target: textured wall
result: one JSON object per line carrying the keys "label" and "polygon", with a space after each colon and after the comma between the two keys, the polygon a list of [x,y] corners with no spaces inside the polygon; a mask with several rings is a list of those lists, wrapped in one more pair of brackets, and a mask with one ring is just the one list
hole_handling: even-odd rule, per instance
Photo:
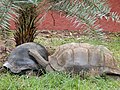
{"label": "textured wall", "polygon": [[[47,30],[78,30],[81,28],[79,27],[75,28],[73,25],[73,23],[69,21],[69,20],[64,17],[62,17],[58,14],[60,13],[54,12],[49,12],[46,17],[45,21],[41,23],[43,24],[39,25],[38,29],[40,30],[44,30],[42,29]],[[104,31],[119,32],[120,32],[120,23],[112,22],[111,20],[107,21],[104,19],[102,20],[101,20],[98,22],[102,25],[101,26],[104,30]],[[112,6],[112,11],[115,11],[113,12],[117,11],[120,15],[120,0],[109,0],[110,4],[111,8]],[[14,22],[11,21],[11,29],[15,29]]]}
{"label": "textured wall", "polygon": [[[102,28],[104,28],[105,31],[118,32],[120,32],[120,23],[113,22],[112,20],[107,21],[103,19],[104,20],[100,20],[99,23],[101,24]],[[110,5],[112,8],[112,10],[110,10],[115,12],[117,11],[119,14],[120,16],[120,0],[109,0],[110,4]]]}

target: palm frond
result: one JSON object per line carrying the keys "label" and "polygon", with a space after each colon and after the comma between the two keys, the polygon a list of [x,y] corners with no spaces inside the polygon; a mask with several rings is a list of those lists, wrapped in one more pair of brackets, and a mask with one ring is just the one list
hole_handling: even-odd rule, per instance
{"label": "palm frond", "polygon": [[109,4],[107,4],[107,0],[83,0],[84,6],[89,8],[87,8],[89,14],[90,13],[96,15],[102,18],[103,17],[107,15],[109,12],[110,14],[110,11]]}
{"label": "palm frond", "polygon": [[8,0],[1,0],[0,3],[0,33],[2,37],[2,38],[6,40],[8,37],[8,32],[9,34],[8,30],[9,32],[9,25],[10,27],[9,20],[14,17],[11,15],[14,13],[13,9],[16,8],[12,5],[12,1]]}
{"label": "palm frond", "polygon": [[100,31],[103,29],[101,29],[99,24],[97,23],[96,23],[99,17],[101,20],[104,16],[107,19],[112,18],[112,20],[119,22],[120,20],[120,18],[118,14],[113,12],[111,12],[111,7],[110,9],[108,2],[107,4],[107,0],[60,0],[56,2],[56,0],[51,0],[56,3],[53,4],[53,8],[51,9],[56,10],[61,12],[65,12],[66,14],[66,18],[73,20],[74,16],[76,19],[74,20],[74,24],[77,26],[82,26],[83,23],[85,25],[87,30],[93,31],[94,30]]}
{"label": "palm frond", "polygon": [[[16,19],[13,17],[17,17],[18,15],[18,13],[16,13],[16,10],[20,9],[19,4],[24,3],[32,3],[30,1],[20,0],[1,0],[0,3],[0,27],[6,30],[9,30],[9,25],[10,27],[9,20],[13,19],[12,20]],[[37,3],[33,2],[35,4]]]}
{"label": "palm frond", "polygon": [[40,13],[41,12],[37,12],[40,11],[35,9],[37,9],[37,5],[31,3],[27,4],[25,3],[21,5],[20,6],[21,9],[19,9],[16,11],[19,15],[19,17],[16,17],[15,26],[16,24],[16,30],[14,34],[15,42],[16,42],[16,46],[17,46],[24,43],[29,42],[33,42],[35,38],[38,33],[37,32],[37,26],[36,26],[38,22],[42,17],[38,17]]}
{"label": "palm frond", "polygon": [[[120,22],[120,18],[119,14],[115,12],[111,12],[111,7],[110,9],[108,2],[107,4],[107,0],[1,0],[0,3],[0,28],[2,28],[6,30],[6,31],[9,30],[9,25],[10,27],[9,20],[14,20],[14,21],[16,24],[17,29],[15,33],[14,32],[14,37],[17,45],[21,44],[25,42],[33,41],[36,35],[37,35],[36,31],[37,29],[37,25],[39,25],[41,23],[48,12],[50,10],[56,10],[60,12],[61,13],[65,13],[64,16],[73,22],[73,25],[77,27],[81,26],[80,27],[86,31],[84,32],[93,33],[94,35],[97,33],[102,30],[100,26],[97,22],[97,21],[100,17],[101,20],[104,16],[107,19],[111,18],[113,21]],[[39,17],[40,13],[42,16]],[[99,34],[101,34],[100,32]]]}
{"label": "palm frond", "polygon": [[55,4],[57,5],[52,8],[53,9],[61,12],[62,11],[63,13],[63,10],[66,14],[66,18],[71,19],[69,20],[73,20],[75,17],[74,23],[73,21],[74,25],[78,26],[76,27],[80,26],[83,26],[83,24],[87,27],[84,29],[89,30],[87,29],[92,30],[98,30],[99,29],[99,25],[95,25],[97,24],[95,23],[97,19],[96,20],[96,15],[92,14],[88,14],[88,10],[87,7],[84,6],[84,2],[80,2],[79,0],[74,1],[68,0],[62,0],[62,2],[58,4]]}
{"label": "palm frond", "polygon": [[113,19],[112,20],[117,22],[120,23],[120,15],[116,12],[111,12],[109,16]]}
{"label": "palm frond", "polygon": [[11,17],[9,10],[10,11],[11,11],[13,7],[12,6],[12,2],[8,0],[2,0],[0,3],[0,27],[5,29],[8,30],[9,28],[8,29],[9,25],[8,21]]}
{"label": "palm frond", "polygon": [[[34,27],[36,27],[34,23],[36,19],[36,18],[38,15],[38,14],[34,12],[36,12],[36,8],[32,7],[35,6],[37,6],[37,0],[28,0],[30,1],[24,0],[4,0],[0,1],[0,28],[4,29],[0,31],[5,32],[11,31],[9,29],[10,24],[9,23],[10,20],[13,20],[16,24],[17,29],[16,30],[14,34],[14,38],[17,46],[18,45],[19,45],[26,42],[30,42],[30,41],[32,42],[37,34],[36,32],[36,28]],[[32,10],[27,10],[30,9]],[[8,33],[3,33],[6,34]]]}
{"label": "palm frond", "polygon": [[91,12],[95,15],[96,15],[100,18],[102,19],[104,17],[108,20],[110,17],[113,21],[120,22],[120,17],[118,13],[116,12],[111,12],[111,9],[108,3],[108,0],[83,0],[84,4],[85,2],[85,7],[88,6],[90,6],[89,10],[88,8],[89,12]]}

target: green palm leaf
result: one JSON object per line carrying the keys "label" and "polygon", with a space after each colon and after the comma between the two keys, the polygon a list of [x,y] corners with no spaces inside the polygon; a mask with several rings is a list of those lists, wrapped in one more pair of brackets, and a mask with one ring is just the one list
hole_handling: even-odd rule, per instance
{"label": "green palm leaf", "polygon": [[[102,19],[104,17],[107,19],[111,18],[113,21],[120,22],[120,16],[115,12],[111,12],[111,7],[110,9],[108,2],[107,4],[107,0],[45,0],[47,1],[41,0],[1,0],[0,3],[0,28],[2,28],[6,30],[6,31],[9,30],[9,25],[10,27],[9,20],[11,19],[15,21],[17,29],[15,33],[14,32],[14,37],[16,41],[17,45],[21,44],[25,42],[33,41],[36,35],[37,35],[36,31],[37,29],[37,25],[38,25],[42,22],[44,17],[49,10],[56,10],[60,12],[61,13],[65,13],[64,16],[73,22],[73,25],[77,27],[81,26],[80,27],[85,30],[85,33],[91,33],[95,34],[101,31],[102,30],[97,22],[98,19]],[[44,16],[39,17],[38,18],[39,14],[41,14]],[[99,34],[101,34],[100,32]]]}
{"label": "green palm leaf", "polygon": [[[59,2],[58,0],[57,3],[55,3],[53,4],[53,8],[51,9],[56,10],[61,12],[65,12],[66,14],[66,18],[71,19],[69,20],[73,20],[74,16],[76,19],[75,21],[74,19],[74,24],[77,26],[81,26],[83,24],[87,27],[84,29],[91,31],[98,30],[96,31],[100,31],[103,29],[101,29],[99,24],[96,23],[99,17],[101,20],[104,16],[106,19],[113,18],[111,19],[118,22],[120,21],[120,17],[117,13],[111,12],[111,7],[110,9],[108,2],[107,4],[107,0],[60,0]],[[57,1],[56,0],[52,0],[51,2],[55,2]]]}

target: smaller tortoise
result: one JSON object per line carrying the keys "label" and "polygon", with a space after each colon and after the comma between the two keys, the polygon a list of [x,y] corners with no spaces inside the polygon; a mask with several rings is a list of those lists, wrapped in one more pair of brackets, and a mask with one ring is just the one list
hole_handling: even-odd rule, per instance
{"label": "smaller tortoise", "polygon": [[[25,43],[18,46],[12,51],[7,60],[3,65],[3,67],[7,69],[11,72],[15,74],[27,74],[31,73],[33,74],[37,74],[42,75],[40,74],[45,73],[45,71],[43,67],[39,64],[37,63],[34,57],[30,56],[28,52],[29,52],[29,49],[37,50],[37,52],[42,56],[40,57],[44,58],[44,60],[48,61],[48,53],[44,46],[41,45],[36,43],[30,42],[29,43]],[[31,72],[32,71],[34,72]]]}
{"label": "smaller tortoise", "polygon": [[[120,75],[120,68],[118,67],[116,62],[113,56],[111,51],[106,48],[105,46],[99,45],[97,46],[91,45],[87,43],[68,43],[70,44],[65,44],[58,47],[53,55],[49,56],[49,61],[44,60],[41,56],[36,50],[30,49],[29,52],[30,50],[29,54],[35,58],[39,64],[46,68],[47,71],[60,71],[75,74],[83,74],[80,72],[88,72],[88,74],[93,75],[101,75],[105,74],[116,75]],[[42,65],[41,63],[42,61]]]}

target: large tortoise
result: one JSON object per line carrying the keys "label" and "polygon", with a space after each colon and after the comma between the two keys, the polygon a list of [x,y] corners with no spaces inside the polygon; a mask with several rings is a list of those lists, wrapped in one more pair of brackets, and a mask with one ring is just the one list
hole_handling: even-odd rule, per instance
{"label": "large tortoise", "polygon": [[106,48],[105,46],[99,45],[96,46],[88,44],[89,43],[68,43],[70,44],[65,44],[58,47],[53,55],[49,56],[49,61],[44,60],[41,56],[37,51],[37,50],[30,49],[29,52],[29,54],[35,58],[39,64],[40,64],[48,71],[60,71],[75,74],[80,74],[84,72],[88,72],[88,74],[93,75],[111,74],[112,75],[120,75],[120,68],[116,65],[118,65],[115,60],[113,56],[111,51]]}
{"label": "large tortoise", "polygon": [[7,60],[3,65],[3,67],[7,69],[11,72],[15,74],[25,74],[32,71],[36,73],[33,74],[37,74],[42,75],[40,74],[45,73],[45,71],[41,64],[38,64],[35,59],[34,57],[30,56],[28,52],[29,52],[29,49],[37,50],[37,52],[42,56],[40,57],[44,58],[44,60],[48,61],[48,53],[44,46],[41,45],[36,43],[30,42],[29,43],[25,43],[16,47],[11,53],[8,58]]}

